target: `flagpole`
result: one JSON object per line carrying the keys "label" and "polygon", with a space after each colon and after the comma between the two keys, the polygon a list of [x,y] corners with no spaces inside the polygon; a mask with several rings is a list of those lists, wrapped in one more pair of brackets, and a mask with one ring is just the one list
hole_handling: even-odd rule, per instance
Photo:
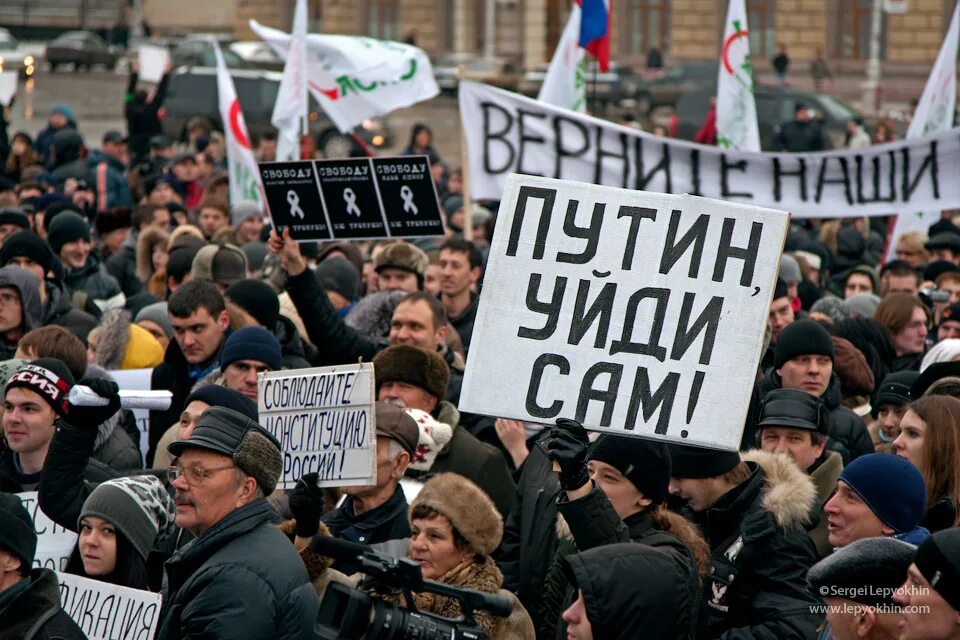
{"label": "flagpole", "polygon": [[[462,116],[460,119],[460,147],[463,200],[464,213],[463,230],[464,238],[472,242],[473,223],[472,225],[472,210],[471,187],[469,160],[469,155],[467,150],[466,139]],[[458,71],[459,78],[458,83],[462,80],[465,74],[465,69],[464,65],[460,65]]]}

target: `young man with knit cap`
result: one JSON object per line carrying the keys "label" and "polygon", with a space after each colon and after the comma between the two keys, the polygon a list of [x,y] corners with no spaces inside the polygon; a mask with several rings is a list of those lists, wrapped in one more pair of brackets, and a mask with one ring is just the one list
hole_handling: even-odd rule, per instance
{"label": "young man with knit cap", "polygon": [[900,423],[908,405],[914,398],[910,389],[921,375],[915,371],[899,371],[887,375],[877,388],[872,410],[875,420],[868,429],[877,452],[891,453],[892,442],[900,435]]}
{"label": "young man with knit cap", "polygon": [[59,256],[64,268],[63,281],[68,290],[74,293],[82,292],[95,301],[102,309],[123,305],[122,291],[116,279],[108,273],[97,254],[92,251],[90,229],[86,220],[76,212],[67,210],[57,215],[48,226],[48,241],[55,255]]}
{"label": "young man with knit cap", "polygon": [[280,370],[283,366],[283,359],[280,345],[275,336],[262,327],[245,327],[232,333],[225,342],[220,355],[220,371],[223,377],[224,386],[239,392],[256,402],[258,394],[258,374]]}
{"label": "young man with knit cap", "polygon": [[460,413],[454,405],[444,400],[450,374],[448,365],[438,353],[406,345],[394,345],[378,353],[373,361],[376,377],[377,399],[425,411],[441,422],[453,426],[454,434],[446,449],[439,454],[429,472],[415,474],[425,478],[444,471],[459,473],[475,483],[491,497],[502,515],[506,516],[512,507],[515,486],[503,454],[491,445],[481,442],[460,424]]}
{"label": "young man with knit cap", "polygon": [[32,231],[24,231],[11,236],[0,249],[0,267],[12,266],[21,268],[33,275],[37,283],[39,297],[42,307],[41,314],[42,324],[63,326],[83,341],[97,324],[97,319],[101,312],[92,299],[89,299],[82,310],[74,307],[71,297],[63,286],[46,276],[53,270],[54,256],[48,244]]}
{"label": "young man with knit cap", "polygon": [[278,441],[252,419],[229,409],[214,406],[203,413],[190,436],[167,447],[176,458],[168,473],[175,489],[176,524],[196,536],[194,541],[178,550],[165,565],[166,576],[157,640],[171,640],[188,637],[202,637],[214,639],[292,640],[310,636],[319,604],[300,557],[272,521],[273,511],[264,497],[273,492],[282,471],[282,458]]}
{"label": "young man with knit cap", "polygon": [[836,492],[824,506],[823,517],[827,520],[829,544],[834,547],[843,547],[859,539],[878,536],[893,537],[917,545],[929,536],[929,531],[919,526],[926,507],[926,490],[922,474],[907,460],[891,454],[874,453],[859,458],[847,466],[838,478]]}
{"label": "young man with knit cap", "polygon": [[834,494],[837,479],[843,468],[842,458],[837,452],[827,450],[828,437],[826,408],[818,397],[794,389],[776,389],[767,394],[761,409],[758,439],[759,448],[765,452],[788,454],[801,469],[810,477],[817,490],[818,497],[812,519],[820,521],[810,534],[816,546],[819,558],[829,554],[832,549],[827,540],[827,522],[820,515],[823,504]]}
{"label": "young man with knit cap", "polygon": [[56,574],[52,569],[32,569],[37,543],[37,538],[31,517],[17,496],[0,493],[0,638],[7,640],[39,640],[43,639],[72,640],[86,640],[86,636],[69,616],[62,610],[60,602],[60,590]]}
{"label": "young man with knit cap", "polygon": [[29,331],[41,325],[41,304],[39,299],[37,283],[32,275],[22,269],[13,266],[0,268],[0,358],[5,359],[12,358],[16,352],[19,340]]}
{"label": "young man with knit cap", "polygon": [[767,373],[758,390],[761,402],[769,392],[779,388],[799,390],[822,399],[828,411],[829,448],[840,453],[845,464],[859,456],[873,452],[873,446],[863,420],[841,402],[840,379],[833,370],[834,346],[829,332],[822,325],[810,320],[798,320],[785,327],[780,334],[775,350],[774,365]]}
{"label": "young man with knit cap", "polygon": [[903,607],[899,640],[960,640],[960,529],[947,529],[935,533],[919,546],[913,560],[907,571],[906,580],[893,599]]}
{"label": "young man with knit cap", "polygon": [[807,575],[811,593],[821,596],[827,606],[826,620],[828,625],[819,637],[835,640],[892,640],[900,638],[900,623],[902,619],[899,606],[895,600],[896,593],[906,578],[907,572],[916,552],[916,546],[890,538],[877,537],[859,540],[838,550],[812,567]]}
{"label": "young man with knit cap", "polygon": [[807,592],[803,577],[815,560],[815,548],[806,530],[817,499],[812,481],[786,455],[755,451],[741,454],[670,443],[672,475],[668,491],[675,497],[687,502],[685,514],[699,526],[711,549],[712,561],[711,571],[703,580],[703,603],[701,618],[706,638],[737,637],[814,638],[823,617],[813,606],[819,604],[819,600]]}

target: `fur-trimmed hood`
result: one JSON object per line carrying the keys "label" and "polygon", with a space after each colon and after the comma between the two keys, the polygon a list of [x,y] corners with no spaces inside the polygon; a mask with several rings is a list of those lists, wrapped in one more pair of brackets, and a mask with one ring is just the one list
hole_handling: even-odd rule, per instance
{"label": "fur-trimmed hood", "polygon": [[121,365],[130,336],[130,330],[131,318],[128,312],[122,309],[112,309],[105,313],[97,329],[97,346],[95,356],[97,365],[107,370],[121,370]]}
{"label": "fur-trimmed hood", "polygon": [[155,271],[152,259],[153,251],[158,245],[166,248],[169,241],[169,234],[160,228],[151,225],[142,231],[136,241],[136,275],[141,282],[147,283]]}
{"label": "fur-trimmed hood", "polygon": [[782,528],[803,528],[811,522],[811,514],[818,500],[816,489],[812,480],[785,454],[770,453],[759,450],[752,450],[742,453],[743,462],[751,462],[759,466],[764,478],[761,500],[761,506],[772,514],[777,524]]}

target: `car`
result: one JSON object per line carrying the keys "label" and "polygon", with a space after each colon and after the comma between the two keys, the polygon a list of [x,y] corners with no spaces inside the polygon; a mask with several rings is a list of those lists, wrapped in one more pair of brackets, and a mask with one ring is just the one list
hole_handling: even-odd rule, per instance
{"label": "car", "polygon": [[45,49],[43,56],[50,67],[51,72],[56,71],[57,67],[64,64],[73,64],[75,69],[90,69],[96,65],[101,65],[110,70],[114,69],[117,63],[118,55],[111,50],[100,36],[90,31],[69,31],[53,40]]}
{"label": "car", "polygon": [[432,65],[435,78],[438,86],[442,93],[450,95],[456,94],[457,89],[459,82],[460,67],[471,63],[480,58],[477,54],[469,53],[454,53],[442,57],[435,61]]}
{"label": "car", "polygon": [[[774,150],[774,140],[782,124],[793,119],[796,104],[802,104],[812,111],[814,117],[822,122],[827,149],[837,149],[845,147],[846,127],[849,120],[862,117],[855,109],[838,98],[825,94],[767,85],[755,85],[754,89],[761,146],[762,150]],[[692,91],[679,100],[676,107],[675,134],[678,138],[693,140],[707,113],[710,97],[716,94],[715,88],[709,87]]]}
{"label": "car", "polygon": [[174,67],[188,66],[211,67],[216,67],[216,57],[214,51],[214,41],[219,45],[225,62],[228,68],[244,69],[252,67],[245,60],[229,47],[234,42],[230,38],[216,34],[191,34],[179,42],[171,51],[171,59]]}
{"label": "car", "polygon": [[[585,64],[584,78],[588,102],[595,101],[600,106],[632,107],[636,105],[637,91],[640,80],[631,68],[619,64],[615,61],[611,61],[609,71],[600,72],[595,61]],[[518,84],[517,92],[535,98],[539,93],[550,64],[544,63],[525,73]]]}
{"label": "car", "polygon": [[282,71],[285,63],[268,44],[262,41],[238,41],[229,44],[229,50],[238,55],[249,67],[277,71]]}
{"label": "car", "polygon": [[[163,109],[163,133],[171,139],[183,141],[187,139],[186,123],[194,116],[206,117],[218,130],[223,130],[223,124],[219,114],[216,67],[176,67],[170,77]],[[250,136],[256,138],[264,132],[275,131],[270,122],[282,75],[278,72],[248,69],[233,69],[231,73]],[[328,158],[363,154],[355,139],[340,133],[311,96],[310,100],[309,131],[317,142],[317,148]],[[356,131],[365,144],[375,149],[386,147],[392,142],[392,132],[388,122],[381,118],[366,120]]]}
{"label": "car", "polygon": [[17,71],[21,77],[28,78],[36,74],[37,52],[27,45],[22,45],[12,35],[8,29],[0,27],[0,72],[7,71]]}
{"label": "car", "polygon": [[658,107],[673,107],[681,97],[693,90],[709,86],[715,86],[717,80],[718,66],[717,62],[696,62],[692,63],[682,63],[640,78],[636,90],[636,107],[641,115],[646,115]]}

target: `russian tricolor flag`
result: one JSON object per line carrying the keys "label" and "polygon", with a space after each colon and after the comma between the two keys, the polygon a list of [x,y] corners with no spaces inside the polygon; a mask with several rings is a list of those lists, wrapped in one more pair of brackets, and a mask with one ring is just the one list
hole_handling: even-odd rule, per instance
{"label": "russian tricolor flag", "polygon": [[610,12],[607,0],[578,0],[582,8],[579,45],[588,51],[597,59],[601,71],[605,72],[609,70],[610,54]]}

